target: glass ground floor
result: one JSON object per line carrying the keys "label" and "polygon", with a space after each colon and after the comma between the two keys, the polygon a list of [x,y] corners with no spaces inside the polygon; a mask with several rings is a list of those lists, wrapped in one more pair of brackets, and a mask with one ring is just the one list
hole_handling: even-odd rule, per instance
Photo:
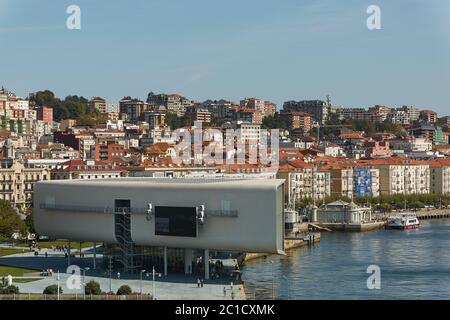
{"label": "glass ground floor", "polygon": [[[121,270],[126,273],[138,273],[142,270],[146,270],[146,272],[151,272],[155,268],[156,272],[166,275],[170,273],[182,273],[195,275],[207,279],[211,277],[222,277],[226,273],[221,260],[225,258],[230,258],[237,255],[232,253],[224,252],[211,251],[207,249],[195,249],[177,248],[159,247],[135,246],[128,252],[124,252],[120,245],[112,244],[105,244],[103,250],[103,267],[106,269]],[[124,261],[129,262],[127,267]]]}

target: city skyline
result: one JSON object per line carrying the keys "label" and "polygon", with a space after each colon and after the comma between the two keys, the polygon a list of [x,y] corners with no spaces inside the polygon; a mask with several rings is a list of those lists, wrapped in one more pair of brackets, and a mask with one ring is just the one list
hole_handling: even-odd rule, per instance
{"label": "city skyline", "polygon": [[432,109],[445,116],[450,95],[445,85],[450,82],[450,42],[445,40],[450,33],[450,28],[445,15],[450,5],[437,1],[430,1],[425,4],[419,1],[377,2],[381,9],[382,30],[370,30],[366,28],[367,8],[372,1],[349,1],[344,4],[337,4],[330,1],[287,1],[282,4],[265,1],[229,2],[225,4],[209,4],[203,0],[188,4],[177,1],[167,3],[160,1],[136,1],[135,5],[126,7],[121,2],[111,3],[104,1],[76,1],[81,9],[81,30],[68,30],[65,24],[67,17],[66,8],[73,3],[62,1],[56,5],[50,1],[40,2],[39,6],[30,1],[11,1],[1,0],[0,5],[0,32],[4,40],[0,46],[5,63],[2,74],[2,85],[15,91],[21,97],[31,92],[48,89],[61,98],[73,93],[86,97],[101,96],[110,101],[119,101],[125,94],[145,100],[148,91],[178,93],[189,98],[201,100],[222,98],[235,101],[248,96],[260,97],[275,102],[280,109],[283,102],[289,100],[324,99],[328,93],[334,105],[349,107],[368,107],[376,104],[392,106],[413,105],[423,109]]}

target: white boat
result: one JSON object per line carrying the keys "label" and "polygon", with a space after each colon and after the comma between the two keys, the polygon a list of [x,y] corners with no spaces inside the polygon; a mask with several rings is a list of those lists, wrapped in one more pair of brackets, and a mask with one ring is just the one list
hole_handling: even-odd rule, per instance
{"label": "white boat", "polygon": [[394,216],[388,218],[386,225],[387,230],[388,229],[398,229],[402,230],[409,229],[415,229],[419,228],[420,224],[420,223],[415,213],[403,213],[398,215]]}

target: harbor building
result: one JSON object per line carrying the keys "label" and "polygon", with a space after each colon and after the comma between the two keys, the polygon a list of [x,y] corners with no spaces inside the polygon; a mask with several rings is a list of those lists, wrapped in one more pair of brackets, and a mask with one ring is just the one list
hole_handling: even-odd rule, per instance
{"label": "harbor building", "polygon": [[192,274],[200,265],[206,279],[209,278],[210,251],[258,252],[276,254],[284,254],[284,228],[283,195],[284,181],[277,179],[218,179],[121,178],[100,180],[62,180],[36,183],[34,200],[35,216],[35,227],[38,233],[53,238],[61,238],[77,241],[101,242],[105,244],[104,256],[123,268],[124,272],[133,273],[143,268],[148,269],[155,265],[160,266],[166,275],[168,271],[184,269],[185,274]]}
{"label": "harbor building", "polygon": [[338,223],[355,224],[366,223],[371,221],[371,208],[365,207],[360,207],[354,203],[350,203],[340,200],[334,202],[320,206],[317,213],[317,223]]}

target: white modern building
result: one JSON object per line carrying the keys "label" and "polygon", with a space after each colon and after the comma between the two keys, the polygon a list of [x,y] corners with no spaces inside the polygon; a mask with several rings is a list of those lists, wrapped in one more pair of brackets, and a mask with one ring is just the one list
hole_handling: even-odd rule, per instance
{"label": "white modern building", "polygon": [[166,274],[172,260],[179,265],[184,259],[184,270],[186,274],[192,273],[193,252],[203,251],[205,278],[209,278],[209,250],[282,254],[284,250],[283,180],[275,179],[178,179],[144,178],[121,178],[108,180],[74,180],[43,182],[37,184],[35,188],[34,204],[35,212],[35,227],[38,233],[53,238],[61,238],[76,241],[87,241],[100,242],[110,245],[111,255],[121,263],[125,270],[132,271],[147,266],[152,257],[147,254],[156,248],[162,252],[164,273]]}

